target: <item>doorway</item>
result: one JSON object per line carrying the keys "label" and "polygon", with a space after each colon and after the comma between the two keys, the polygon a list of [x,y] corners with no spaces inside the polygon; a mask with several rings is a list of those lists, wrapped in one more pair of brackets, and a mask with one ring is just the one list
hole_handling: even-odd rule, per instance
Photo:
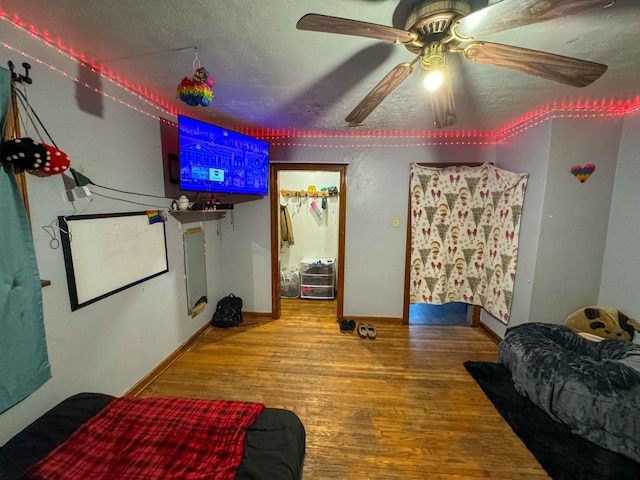
{"label": "doorway", "polygon": [[470,322],[469,315],[469,310],[472,306],[465,303],[456,302],[439,305],[435,305],[423,303],[410,304],[408,324],[413,325],[436,325],[459,326],[469,326]]}
{"label": "doorway", "polygon": [[[412,204],[411,191],[408,191],[406,247],[404,297],[403,318],[403,324],[442,325],[466,325],[474,327],[480,326],[481,306],[457,302],[435,305],[424,303],[411,303],[410,287],[411,275],[411,258],[412,236],[411,206]],[[483,163],[452,163],[444,162],[442,163],[417,163],[418,165],[436,168],[443,168],[453,166],[481,166]]]}
{"label": "doorway", "polygon": [[[335,224],[337,250],[332,267],[335,277],[335,295],[333,299],[324,299],[310,300],[314,302],[324,302],[335,306],[335,318],[341,318],[344,310],[344,279],[346,204],[346,165],[326,164],[311,164],[271,163],[270,171],[271,254],[272,314],[273,319],[279,319],[282,313],[281,282],[282,266],[300,263],[308,258],[324,257],[316,254],[317,250],[310,250],[309,255],[297,253],[286,258],[287,265],[283,265],[283,256],[281,252],[281,190],[285,190],[284,201],[287,207],[304,209],[310,216],[318,207],[320,211],[316,219],[319,225],[322,216],[326,215],[325,224],[330,218]],[[299,173],[308,174],[310,178],[323,178],[322,174],[333,173],[337,185],[319,185],[315,183],[296,188],[282,189],[280,176],[288,173]],[[306,301],[298,299],[297,305],[303,308]],[[331,200],[338,200],[335,204],[337,208],[331,209]],[[329,194],[328,186],[333,186],[336,190]],[[322,267],[327,262],[322,258]],[[291,300],[287,299],[287,304],[291,305]]]}

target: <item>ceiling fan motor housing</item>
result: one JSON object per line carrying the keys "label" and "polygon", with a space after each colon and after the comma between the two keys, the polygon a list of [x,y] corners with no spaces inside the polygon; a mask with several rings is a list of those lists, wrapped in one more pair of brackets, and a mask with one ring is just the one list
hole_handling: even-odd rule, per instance
{"label": "ceiling fan motor housing", "polygon": [[[432,41],[436,41],[447,35],[451,25],[471,12],[471,7],[466,1],[460,0],[428,0],[421,3],[411,11],[405,23],[405,30],[415,33],[423,44]],[[422,51],[422,47],[415,44],[406,44],[405,47],[413,53],[418,54]]]}

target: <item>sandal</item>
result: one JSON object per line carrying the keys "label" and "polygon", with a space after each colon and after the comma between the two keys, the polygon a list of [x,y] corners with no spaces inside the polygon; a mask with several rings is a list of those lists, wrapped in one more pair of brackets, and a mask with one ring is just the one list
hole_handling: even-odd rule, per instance
{"label": "sandal", "polygon": [[357,327],[358,335],[362,338],[367,338],[367,327],[365,324],[359,323]]}
{"label": "sandal", "polygon": [[374,326],[370,324],[369,323],[366,327],[366,336],[372,340],[376,338],[377,334],[376,330]]}

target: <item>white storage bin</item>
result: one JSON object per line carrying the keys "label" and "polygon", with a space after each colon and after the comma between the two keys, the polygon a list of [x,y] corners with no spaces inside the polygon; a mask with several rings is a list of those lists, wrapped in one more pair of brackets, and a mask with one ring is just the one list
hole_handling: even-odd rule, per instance
{"label": "white storage bin", "polygon": [[285,267],[281,269],[280,276],[280,296],[283,298],[298,298],[300,295],[300,275],[297,267]]}
{"label": "white storage bin", "polygon": [[335,291],[335,260],[332,258],[303,258],[301,262],[300,297],[308,299],[333,299]]}

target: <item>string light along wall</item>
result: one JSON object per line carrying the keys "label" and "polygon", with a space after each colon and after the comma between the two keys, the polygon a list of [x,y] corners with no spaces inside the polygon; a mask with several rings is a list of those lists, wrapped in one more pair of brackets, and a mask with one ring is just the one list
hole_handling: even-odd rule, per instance
{"label": "string light along wall", "polygon": [[[0,7],[0,20],[8,23],[21,32],[40,42],[60,55],[100,76],[104,80],[133,96],[160,114],[167,116],[177,116],[177,111],[161,99],[140,88],[123,78],[108,71],[103,67],[92,62],[77,53],[71,48],[66,46],[60,42],[55,42],[45,33],[40,33],[33,25],[27,26],[17,18],[10,18]],[[77,76],[48,63],[3,41],[0,44],[7,50],[18,54],[30,60],[35,64],[43,66],[56,73],[77,83],[110,100],[127,107],[139,113],[158,120],[160,116],[146,111],[139,107],[81,80]]]}
{"label": "string light along wall", "polygon": [[[604,99],[586,102],[548,105],[534,110],[522,116],[509,124],[495,131],[469,131],[437,132],[417,130],[399,130],[336,132],[317,130],[250,128],[241,127],[236,130],[242,133],[269,141],[272,146],[287,146],[319,148],[361,148],[374,147],[403,148],[410,147],[443,146],[498,145],[527,130],[555,118],[592,118],[625,116],[640,109],[640,96],[631,101],[621,102]],[[98,74],[106,80],[140,100],[157,111],[158,115],[146,111],[141,108],[80,80],[75,76],[4,42],[0,42],[3,47],[80,84],[107,98],[146,116],[174,125],[175,123],[161,116],[176,117],[179,112],[161,99],[120,77],[76,54],[73,49],[51,39],[45,34],[40,33],[32,26],[27,27],[16,18],[10,18],[0,7],[0,19],[54,49],[58,53]]]}

